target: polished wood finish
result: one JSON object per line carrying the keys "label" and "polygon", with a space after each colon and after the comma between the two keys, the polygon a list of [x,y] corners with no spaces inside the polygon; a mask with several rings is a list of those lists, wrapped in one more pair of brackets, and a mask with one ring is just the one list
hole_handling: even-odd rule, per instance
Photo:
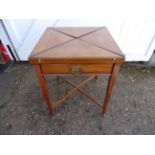
{"label": "polished wood finish", "polygon": [[[77,91],[79,91],[84,95],[93,101],[98,105],[102,106],[102,113],[104,114],[107,108],[115,81],[119,68],[120,64],[124,62],[125,57],[107,29],[106,27],[55,27],[51,28],[47,28],[43,35],[33,50],[29,58],[29,62],[35,66],[40,84],[42,91],[48,107],[50,113],[54,107],[55,108],[63,103],[67,99]],[[73,88],[60,98],[56,101],[50,102],[48,92],[46,81],[43,74],[52,74],[57,76],[57,80],[61,79],[60,78],[72,86]],[[97,80],[97,76],[100,74],[110,74],[109,80],[106,93],[105,99],[103,104],[99,102],[96,98],[81,88],[82,87],[93,79]],[[79,85],[76,85],[65,77],[66,75],[73,76],[81,76],[86,75],[91,76]]]}
{"label": "polished wood finish", "polygon": [[73,39],[74,38],[65,35],[61,33],[59,33],[49,28],[47,28],[47,29],[44,33],[35,47],[32,52],[30,56],[31,57],[35,57],[35,55],[36,55],[51,48],[51,47],[55,47],[59,45],[63,44]]}
{"label": "polished wood finish", "polygon": [[[29,62],[33,64],[56,63],[60,64],[61,63],[101,63],[106,62],[121,63],[124,61],[124,57],[121,51],[114,41],[113,40],[108,31],[105,27],[96,27],[94,28],[48,28],[45,32],[40,40],[36,46],[33,50],[29,58]],[[65,29],[65,33],[61,33],[60,31],[64,31],[64,29]]]}
{"label": "polished wood finish", "polygon": [[[106,50],[110,52],[111,53],[118,55],[122,56],[120,57],[124,57],[124,56],[121,51],[120,49],[114,40],[109,32],[106,28],[104,28],[98,31],[95,31],[95,32],[82,37],[80,39],[89,43],[91,43],[91,44]],[[115,56],[114,54],[113,56]]]}

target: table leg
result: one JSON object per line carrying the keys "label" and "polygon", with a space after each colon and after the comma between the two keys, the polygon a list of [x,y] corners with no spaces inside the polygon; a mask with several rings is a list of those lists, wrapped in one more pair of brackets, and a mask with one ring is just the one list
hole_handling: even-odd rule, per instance
{"label": "table leg", "polygon": [[94,79],[97,80],[98,78],[97,74]]}
{"label": "table leg", "polygon": [[59,84],[60,81],[60,77],[58,76],[56,76],[56,79]]}
{"label": "table leg", "polygon": [[106,111],[108,104],[108,103],[110,99],[110,95],[111,97],[113,87],[115,82],[116,76],[119,70],[119,66],[121,65],[118,64],[114,64],[112,72],[109,78],[108,84],[106,92],[106,94],[104,102],[102,109],[102,111],[103,115]]}
{"label": "table leg", "polygon": [[35,67],[37,74],[41,89],[45,99],[49,112],[50,113],[52,113],[52,105],[51,105],[48,93],[48,89],[47,86],[46,81],[41,71],[40,65],[35,65]]}

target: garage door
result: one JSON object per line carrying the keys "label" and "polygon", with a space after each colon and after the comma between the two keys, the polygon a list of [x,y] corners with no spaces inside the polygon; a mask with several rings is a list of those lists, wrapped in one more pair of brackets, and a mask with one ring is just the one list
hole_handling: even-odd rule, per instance
{"label": "garage door", "polygon": [[150,58],[155,48],[155,21],[151,20],[132,21],[120,20],[107,20],[103,19],[105,20],[2,20],[15,48],[19,58],[19,60],[23,61],[27,61],[29,55],[42,34],[48,26],[106,26],[109,30],[118,44],[122,50],[126,57],[126,61],[148,61]]}

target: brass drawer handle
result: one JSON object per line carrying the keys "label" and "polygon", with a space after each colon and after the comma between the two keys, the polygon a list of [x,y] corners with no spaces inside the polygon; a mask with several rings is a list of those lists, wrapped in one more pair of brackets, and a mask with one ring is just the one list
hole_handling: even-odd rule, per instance
{"label": "brass drawer handle", "polygon": [[83,68],[82,68],[79,66],[73,66],[73,68],[72,66],[70,70],[71,74],[78,75],[83,73],[84,72]]}

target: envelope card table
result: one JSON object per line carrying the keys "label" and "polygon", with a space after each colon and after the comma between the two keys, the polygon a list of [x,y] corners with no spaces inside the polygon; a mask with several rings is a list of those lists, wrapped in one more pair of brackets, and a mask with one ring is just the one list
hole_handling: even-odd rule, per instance
{"label": "envelope card table", "polygon": [[[106,27],[48,27],[36,45],[31,54],[29,58],[29,62],[34,65],[36,70],[42,92],[46,102],[49,112],[52,113],[52,110],[63,103],[66,99],[72,95],[77,91],[81,91],[80,92],[102,107],[102,113],[104,114],[111,96],[117,73],[118,73],[120,65],[124,62],[124,56],[120,49],[114,40],[109,32]],[[60,98],[56,101],[50,101],[49,96],[47,85],[45,77],[46,74],[52,74],[64,80],[73,87],[73,88]],[[106,92],[105,98],[103,103],[101,103],[93,96],[81,88],[86,84],[92,80],[97,78],[97,76],[102,74],[109,74],[109,79]],[[66,78],[68,76],[88,76],[88,78],[78,85],[76,85],[72,82]]]}

